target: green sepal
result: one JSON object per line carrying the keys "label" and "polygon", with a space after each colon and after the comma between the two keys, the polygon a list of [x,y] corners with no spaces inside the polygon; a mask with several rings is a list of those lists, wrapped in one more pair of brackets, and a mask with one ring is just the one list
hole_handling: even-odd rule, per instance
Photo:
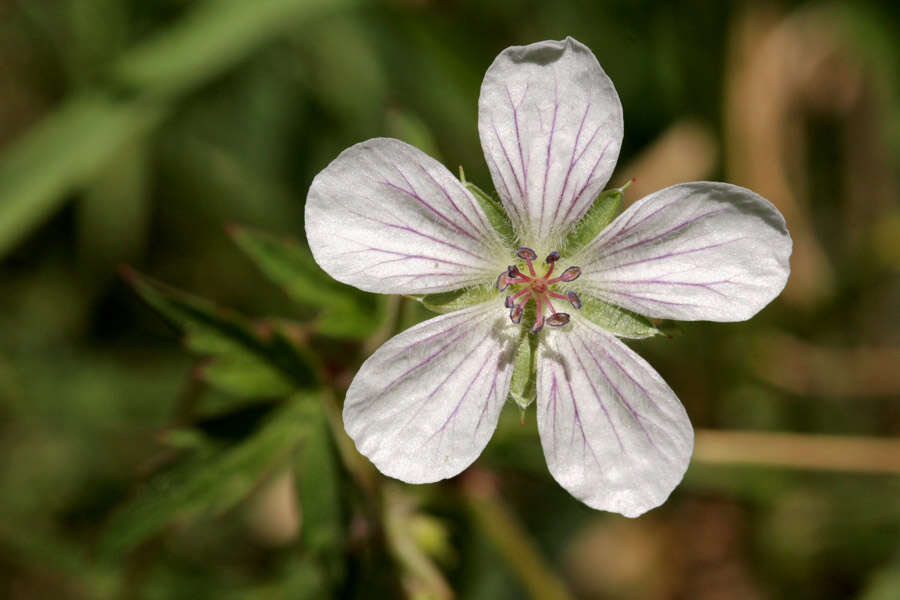
{"label": "green sepal", "polygon": [[521,410],[525,410],[536,399],[536,365],[538,346],[538,335],[531,334],[528,327],[522,327],[514,361],[514,370],[511,378],[509,396]]}
{"label": "green sepal", "polygon": [[624,203],[624,188],[615,188],[604,191],[597,197],[585,215],[566,239],[560,252],[564,256],[570,256],[590,242],[621,213]]}
{"label": "green sepal", "polygon": [[500,201],[481,189],[473,183],[466,180],[464,170],[460,165],[459,172],[459,178],[461,182],[465,187],[476,199],[493,227],[506,243],[508,247],[516,247],[515,241],[516,237],[506,212]]}
{"label": "green sepal", "polygon": [[582,298],[582,306],[578,314],[604,329],[619,337],[636,339],[652,337],[663,333],[646,317],[617,306],[602,301],[595,298]]}
{"label": "green sepal", "polygon": [[492,300],[499,300],[498,292],[490,287],[481,286],[425,295],[410,295],[409,297],[421,303],[429,310],[439,313],[448,313]]}

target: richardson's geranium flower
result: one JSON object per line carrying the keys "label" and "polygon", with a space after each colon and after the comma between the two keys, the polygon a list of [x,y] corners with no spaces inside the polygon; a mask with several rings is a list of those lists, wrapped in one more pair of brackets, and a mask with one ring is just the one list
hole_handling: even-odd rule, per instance
{"label": "richardson's geranium flower", "polygon": [[433,482],[459,474],[481,454],[509,397],[524,408],[536,397],[538,431],[550,472],[565,489],[589,506],[634,517],[662,503],[682,478],[693,450],[693,430],[682,404],[660,375],[617,337],[643,337],[657,333],[651,322],[642,318],[723,321],[747,320],[779,294],[787,281],[792,243],[782,216],[771,203],[747,189],[723,183],[697,182],[673,186],[640,199],[610,223],[607,215],[621,192],[601,194],[615,166],[623,134],[622,110],[615,88],[589,49],[572,38],[504,49],[487,71],[480,92],[477,125],[499,204],[416,148],[394,139],[372,139],[348,148],[318,175],[310,188],[305,211],[307,237],[316,262],[335,279],[369,292],[414,295],[446,314],[422,322],[386,342],[362,366],[348,390],[343,412],[345,427],[358,449],[386,475],[411,483]]}

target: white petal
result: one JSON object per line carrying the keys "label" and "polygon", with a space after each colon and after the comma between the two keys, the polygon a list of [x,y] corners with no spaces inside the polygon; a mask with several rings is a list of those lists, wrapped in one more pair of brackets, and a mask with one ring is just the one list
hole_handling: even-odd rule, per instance
{"label": "white petal", "polygon": [[693,182],[673,186],[647,196],[632,205],[570,261],[584,269],[578,284],[583,290],[612,303],[651,317],[684,320],[738,321],[750,318],[779,294],[785,285],[790,271],[789,260],[793,245],[783,217],[770,202],[750,190],[725,183]]}
{"label": "white petal", "polygon": [[622,108],[613,84],[588,48],[570,37],[562,41],[549,41],[507,48],[494,61],[483,79],[479,101],[479,134],[495,186],[524,244],[543,248],[539,242],[560,235],[581,217],[606,184],[616,163],[623,135]]}
{"label": "white petal", "polygon": [[445,167],[421,151],[399,140],[376,138],[354,145],[343,152],[315,178],[310,188],[305,209],[306,234],[314,257],[318,264],[335,279],[367,291],[383,293],[421,293],[446,291],[495,279],[506,266],[501,253],[502,243],[475,199]]}
{"label": "white petal", "polygon": [[369,458],[384,474],[411,483],[426,483],[452,477],[470,465],[481,453],[494,431],[509,388],[517,329],[510,322],[499,301],[443,315],[419,324],[390,339],[365,362],[355,377],[347,393],[343,414],[345,428],[360,452]]}
{"label": "white petal", "polygon": [[649,364],[615,337],[574,314],[571,328],[549,332],[539,354],[537,385],[538,428],[549,470],[557,481],[574,496],[593,508],[620,513],[629,517],[635,517],[663,503],[682,478],[689,462],[693,446],[693,431],[686,412],[674,393]]}

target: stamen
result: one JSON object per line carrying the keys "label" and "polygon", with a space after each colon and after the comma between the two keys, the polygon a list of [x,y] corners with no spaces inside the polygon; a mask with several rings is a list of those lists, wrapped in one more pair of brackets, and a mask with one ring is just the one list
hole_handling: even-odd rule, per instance
{"label": "stamen", "polygon": [[501,272],[497,279],[496,286],[499,291],[503,291],[513,282],[511,277],[509,276],[508,272]]}
{"label": "stamen", "polygon": [[536,319],[530,331],[533,333],[537,333],[543,326],[544,322],[543,315],[543,311],[542,300],[538,297],[536,300]]}
{"label": "stamen", "polygon": [[525,303],[521,303],[513,307],[510,312],[510,319],[512,323],[517,324],[521,323],[522,316],[524,312]]}
{"label": "stamen", "polygon": [[510,278],[521,278],[528,282],[531,279],[526,276],[514,265],[510,265],[507,270],[507,274],[508,274]]}
{"label": "stamen", "polygon": [[579,277],[581,273],[580,267],[575,266],[571,266],[564,271],[559,277],[554,279],[547,282],[549,284],[555,283],[561,281],[565,282],[569,282],[573,281]]}
{"label": "stamen", "polygon": [[578,295],[573,291],[569,291],[566,295],[574,308],[579,309],[581,308],[582,304]]}
{"label": "stamen", "polygon": [[547,256],[545,260],[547,264],[552,264],[559,260],[560,256],[560,255],[558,251],[553,251]]}
{"label": "stamen", "polygon": [[526,247],[520,247],[517,251],[517,256],[522,259],[528,261],[532,261],[536,260],[537,256],[535,252],[531,249]]}
{"label": "stamen", "polygon": [[568,324],[570,320],[570,314],[557,312],[550,315],[546,320],[547,324],[553,327],[559,327]]}
{"label": "stamen", "polygon": [[508,308],[512,308],[513,304],[513,300],[511,296],[506,296],[505,301],[505,307]]}

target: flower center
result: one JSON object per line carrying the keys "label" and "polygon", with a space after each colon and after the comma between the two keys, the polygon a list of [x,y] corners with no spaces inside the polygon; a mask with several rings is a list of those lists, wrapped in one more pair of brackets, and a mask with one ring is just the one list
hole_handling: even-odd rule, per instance
{"label": "flower center", "polygon": [[[576,309],[581,309],[581,302],[577,294],[572,291],[562,294],[553,291],[554,284],[573,281],[581,275],[580,267],[570,266],[558,276],[552,277],[556,264],[560,257],[559,252],[553,251],[544,259],[548,267],[544,274],[539,276],[536,271],[534,265],[537,255],[531,248],[521,247],[516,252],[517,256],[526,262],[528,271],[527,275],[512,265],[498,276],[497,287],[500,292],[511,287],[513,293],[505,297],[505,306],[510,309],[510,320],[517,325],[521,320],[528,302],[534,300],[536,308],[535,321],[530,331],[535,334],[546,324],[556,327],[567,324],[570,319],[569,313],[557,312],[552,302],[553,299],[567,301]],[[549,310],[548,317],[544,317],[545,308]]]}

